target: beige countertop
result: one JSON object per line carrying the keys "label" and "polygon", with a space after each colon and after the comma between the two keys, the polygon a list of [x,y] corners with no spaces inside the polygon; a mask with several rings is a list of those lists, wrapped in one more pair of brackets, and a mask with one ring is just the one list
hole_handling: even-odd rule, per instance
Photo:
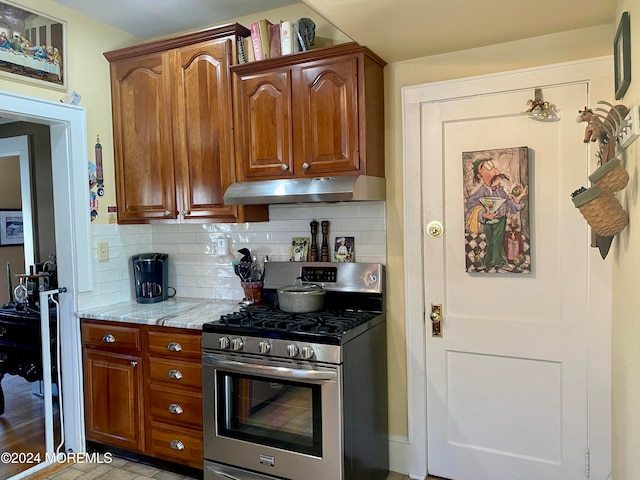
{"label": "beige countertop", "polygon": [[142,304],[132,301],[80,311],[76,313],[76,317],[80,318],[171,327],[195,329],[202,329],[202,324],[217,320],[223,315],[239,310],[241,306],[238,300],[219,300],[195,298],[174,298],[151,304]]}

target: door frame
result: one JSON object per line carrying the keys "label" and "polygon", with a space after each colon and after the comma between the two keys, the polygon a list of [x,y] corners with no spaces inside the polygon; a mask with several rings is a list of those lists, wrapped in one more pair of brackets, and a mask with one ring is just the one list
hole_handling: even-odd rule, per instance
{"label": "door frame", "polygon": [[[51,154],[55,216],[55,233],[59,286],[68,290],[59,296],[60,310],[60,332],[62,384],[60,390],[63,409],[70,413],[64,417],[65,452],[85,452],[84,415],[84,405],[82,393],[82,360],[79,322],[75,317],[78,293],[92,290],[93,282],[91,264],[91,240],[90,219],[88,205],[89,193],[87,177],[87,154],[86,113],[84,108],[26,96],[0,91],[0,117],[50,126]],[[44,462],[19,474],[15,478],[20,478],[46,466]]]}
{"label": "door frame", "polygon": [[[408,428],[407,467],[411,478],[424,479],[427,475],[428,456],[427,433],[426,359],[425,274],[424,228],[430,220],[440,220],[434,216],[443,209],[442,201],[425,205],[425,174],[421,165],[423,146],[427,137],[425,131],[440,132],[441,126],[427,118],[421,118],[421,106],[425,103],[434,103],[516,90],[530,89],[532,96],[535,88],[562,84],[587,83],[589,105],[594,106],[598,100],[613,101],[613,57],[597,58],[407,87],[402,88],[404,154],[403,163],[404,258]],[[589,248],[588,274],[587,365],[588,438],[590,474],[592,479],[605,480],[611,471],[611,346],[612,300],[612,261],[602,260],[597,249]],[[585,150],[590,172],[595,166],[595,148],[590,144]],[[408,256],[406,252],[420,252],[421,261],[416,262],[415,255]],[[577,115],[577,112],[563,111],[559,105],[559,115]],[[419,192],[410,197],[405,192]],[[444,272],[427,272],[432,276]],[[577,185],[587,179],[576,179]],[[524,109],[525,105],[513,107]]]}

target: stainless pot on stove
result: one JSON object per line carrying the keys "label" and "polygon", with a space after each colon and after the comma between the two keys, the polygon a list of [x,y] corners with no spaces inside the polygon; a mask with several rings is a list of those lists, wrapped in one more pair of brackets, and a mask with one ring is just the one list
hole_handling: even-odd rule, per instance
{"label": "stainless pot on stove", "polygon": [[278,301],[280,310],[290,313],[304,313],[320,311],[323,307],[326,290],[322,285],[311,283],[303,282],[301,278],[297,278],[293,285],[280,288],[277,291]]}

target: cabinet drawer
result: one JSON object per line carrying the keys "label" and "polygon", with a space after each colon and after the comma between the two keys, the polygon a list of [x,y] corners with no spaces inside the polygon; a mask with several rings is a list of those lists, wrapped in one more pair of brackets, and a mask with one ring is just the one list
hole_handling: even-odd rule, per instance
{"label": "cabinet drawer", "polygon": [[177,358],[188,356],[195,356],[200,357],[201,353],[201,332],[196,330],[192,333],[180,333],[169,327],[161,330],[147,330],[148,346],[149,352],[153,354],[166,355]]}
{"label": "cabinet drawer", "polygon": [[203,446],[202,431],[197,429],[191,430],[173,426],[157,422],[151,422],[150,445],[150,449],[153,456],[189,465],[201,469],[203,464]]}
{"label": "cabinet drawer", "polygon": [[192,387],[201,388],[202,382],[202,370],[201,363],[197,363],[192,361],[181,361],[155,357],[149,357],[149,375],[151,380],[165,382],[175,385],[187,386]]}
{"label": "cabinet drawer", "polygon": [[202,428],[202,397],[200,393],[194,393],[186,390],[165,388],[154,385],[150,385],[149,390],[150,395],[149,402],[152,418],[158,421],[174,423],[180,426],[191,428]]}
{"label": "cabinet drawer", "polygon": [[83,322],[81,327],[82,331],[82,340],[84,345],[111,350],[123,350],[139,352],[141,349],[141,337],[139,328],[134,326],[116,325],[105,323],[93,323]]}

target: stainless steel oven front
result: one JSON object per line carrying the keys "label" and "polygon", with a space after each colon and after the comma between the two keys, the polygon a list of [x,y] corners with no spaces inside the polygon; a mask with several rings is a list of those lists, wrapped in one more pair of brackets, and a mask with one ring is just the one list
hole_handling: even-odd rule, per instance
{"label": "stainless steel oven front", "polygon": [[250,355],[218,352],[203,350],[203,397],[205,480],[257,480],[261,479],[314,480],[343,479],[342,365],[259,357]]}

